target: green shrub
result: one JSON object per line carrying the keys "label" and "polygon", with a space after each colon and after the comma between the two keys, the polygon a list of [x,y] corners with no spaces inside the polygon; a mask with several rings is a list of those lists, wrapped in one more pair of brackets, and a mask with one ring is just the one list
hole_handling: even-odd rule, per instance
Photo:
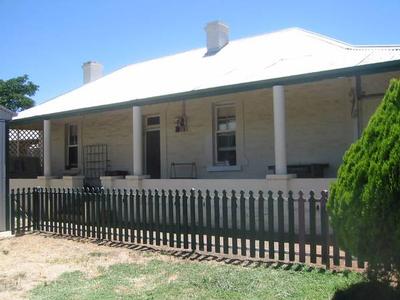
{"label": "green shrub", "polygon": [[381,103],[370,120],[360,139],[353,143],[345,154],[338,172],[338,179],[331,187],[328,207],[333,228],[338,238],[339,245],[344,249],[350,251],[353,255],[366,259],[369,264],[369,274],[372,279],[387,280],[400,279],[400,80],[393,79]]}

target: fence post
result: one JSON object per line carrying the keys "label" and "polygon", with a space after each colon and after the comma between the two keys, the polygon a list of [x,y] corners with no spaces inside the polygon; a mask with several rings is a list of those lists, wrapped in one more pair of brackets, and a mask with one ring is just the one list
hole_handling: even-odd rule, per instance
{"label": "fence post", "polygon": [[15,192],[13,188],[11,191],[10,198],[10,202],[11,210],[10,214],[11,226],[11,231],[14,236],[15,232],[15,219],[16,215],[15,202]]}

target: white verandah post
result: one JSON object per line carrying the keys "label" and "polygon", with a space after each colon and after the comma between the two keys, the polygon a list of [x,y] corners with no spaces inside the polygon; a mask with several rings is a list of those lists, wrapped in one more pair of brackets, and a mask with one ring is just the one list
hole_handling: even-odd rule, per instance
{"label": "white verandah post", "polygon": [[43,125],[43,173],[44,177],[50,177],[51,175],[51,121],[49,120],[44,120]]}
{"label": "white verandah post", "polygon": [[287,175],[287,167],[286,144],[286,129],[285,106],[285,102],[284,87],[279,85],[273,87],[273,101],[274,123],[274,140],[275,162],[275,175]]}
{"label": "white verandah post", "polygon": [[142,121],[141,106],[133,106],[132,110],[133,126],[133,132],[132,130],[133,136],[133,176],[143,176],[143,152]]}

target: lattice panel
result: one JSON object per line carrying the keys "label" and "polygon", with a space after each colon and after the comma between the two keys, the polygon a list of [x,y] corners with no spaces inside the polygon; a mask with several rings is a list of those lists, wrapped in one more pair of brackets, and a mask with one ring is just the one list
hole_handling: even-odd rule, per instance
{"label": "lattice panel", "polygon": [[19,129],[9,129],[9,153],[10,157],[39,157],[42,165],[43,163],[43,153],[42,148],[43,134],[41,130]]}

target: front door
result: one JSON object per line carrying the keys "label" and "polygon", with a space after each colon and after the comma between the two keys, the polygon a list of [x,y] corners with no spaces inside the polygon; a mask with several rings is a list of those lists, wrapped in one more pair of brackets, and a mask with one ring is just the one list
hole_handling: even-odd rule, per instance
{"label": "front door", "polygon": [[[160,179],[161,175],[161,169],[160,146],[160,135],[159,122],[156,127],[155,122],[159,121],[159,117],[150,117],[147,120],[146,136],[145,137],[146,143],[145,148],[146,146],[146,174],[149,175],[153,179]],[[156,120],[152,119],[156,118]]]}

